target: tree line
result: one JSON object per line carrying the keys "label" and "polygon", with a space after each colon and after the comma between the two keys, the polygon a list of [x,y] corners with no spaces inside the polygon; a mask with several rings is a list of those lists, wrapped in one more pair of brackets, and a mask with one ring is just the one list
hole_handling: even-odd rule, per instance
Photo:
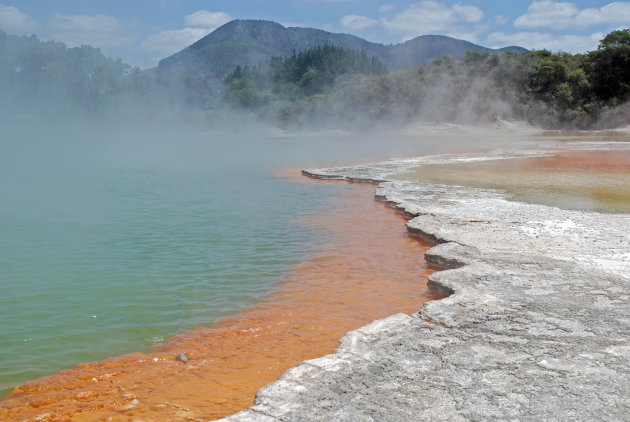
{"label": "tree line", "polygon": [[[359,72],[335,78],[336,83],[326,85],[315,93],[301,92],[301,95],[268,97],[262,102],[232,102],[248,108],[258,107],[262,113],[287,123],[317,121],[329,119],[360,124],[377,121],[390,121],[403,123],[414,120],[443,121],[469,123],[492,122],[498,119],[519,119],[547,128],[589,128],[628,125],[630,115],[630,29],[612,31],[602,39],[597,50],[584,54],[555,53],[545,50],[494,53],[478,50],[469,52],[458,61],[450,56],[441,56],[429,63],[410,68],[391,71]],[[246,71],[238,70],[225,80],[228,94],[240,76],[256,81],[256,71],[249,76]],[[295,91],[294,80],[277,79],[272,92],[284,93]]]}
{"label": "tree line", "polygon": [[28,36],[9,35],[0,30],[0,117],[15,116],[47,117],[54,118],[61,116],[86,117],[100,118],[109,113],[124,117],[126,112],[132,121],[136,116],[136,112],[146,114],[171,102],[168,97],[160,93],[161,89],[150,71],[142,71],[137,67],[130,66],[119,59],[112,59],[104,55],[100,49],[85,45],[69,48],[63,43],[52,41],[43,41],[34,35]]}
{"label": "tree line", "polygon": [[345,124],[385,121],[404,122],[421,119],[432,121],[457,121],[466,123],[491,122],[501,118],[521,119],[546,128],[589,128],[627,124],[630,111],[630,29],[615,30],[604,37],[596,50],[585,54],[553,53],[546,50],[494,53],[473,50],[460,59],[444,56],[416,67],[387,71],[384,65],[364,52],[326,46],[295,53],[288,57],[276,57],[252,67],[239,67],[220,79],[184,72],[160,78],[153,70],[141,71],[122,62],[105,57],[100,50],[89,46],[69,48],[58,42],[40,40],[36,37],[7,35],[0,30],[0,105],[4,110],[47,113],[74,111],[98,115],[110,109],[123,109],[129,112],[177,107],[189,113],[203,113],[208,116],[223,109],[247,110],[275,123],[288,125],[316,121],[335,121]]}
{"label": "tree line", "polygon": [[386,72],[384,65],[375,57],[369,58],[364,51],[347,50],[333,46],[322,46],[296,53],[288,57],[275,57],[252,68],[239,66],[225,78],[226,91],[225,96],[227,102],[234,105],[246,107],[254,107],[266,105],[279,101],[299,101],[311,96],[334,90],[335,83],[340,77],[361,74],[380,75]]}

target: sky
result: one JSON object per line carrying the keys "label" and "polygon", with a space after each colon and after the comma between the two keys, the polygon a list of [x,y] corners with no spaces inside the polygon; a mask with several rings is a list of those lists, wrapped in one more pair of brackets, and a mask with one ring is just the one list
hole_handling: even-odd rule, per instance
{"label": "sky", "polygon": [[431,34],[445,35],[493,48],[516,45],[531,49],[543,49],[581,53],[596,49],[601,38],[612,30],[630,27],[630,2],[582,0],[568,2],[548,0],[458,1],[438,0],[407,1],[403,0],[117,0],[0,0],[0,29],[10,34],[25,35],[36,34],[40,39],[61,41],[70,46],[87,44],[100,48],[107,55],[144,69],[157,65],[158,61],[184,48],[233,19],[258,19],[271,20],[287,26],[313,27],[333,32],[349,33],[371,41],[386,44],[400,43],[420,35]]}

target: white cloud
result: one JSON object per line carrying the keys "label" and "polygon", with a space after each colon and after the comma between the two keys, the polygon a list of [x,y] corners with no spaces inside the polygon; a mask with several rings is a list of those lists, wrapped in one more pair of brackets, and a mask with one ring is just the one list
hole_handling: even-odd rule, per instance
{"label": "white cloud", "polygon": [[383,20],[383,25],[388,29],[396,32],[417,34],[428,33],[437,30],[442,30],[446,28],[457,21],[454,11],[441,3],[430,0],[426,0],[419,3],[411,4],[402,12],[396,15],[392,18]]}
{"label": "white cloud", "polygon": [[368,27],[378,24],[378,21],[364,16],[354,15],[348,15],[343,17],[340,21],[343,27],[353,30],[362,30]]}
{"label": "white cloud", "polygon": [[187,47],[212,32],[219,27],[233,19],[229,14],[222,12],[213,12],[206,10],[200,10],[184,17],[184,22],[186,27],[181,29],[164,31],[153,34],[145,38],[141,44],[141,48],[165,55],[173,54]]}
{"label": "white cloud", "polygon": [[630,2],[616,2],[610,3],[600,8],[588,8],[581,11],[574,3],[564,2],[555,2],[551,0],[541,0],[539,1],[533,1],[528,8],[526,13],[515,20],[514,26],[518,28],[525,28],[548,27],[561,29],[569,27],[586,27],[601,24],[624,24],[630,22]]}
{"label": "white cloud", "polygon": [[563,51],[571,53],[583,53],[596,49],[604,34],[599,32],[588,35],[555,35],[547,33],[533,32],[521,32],[509,34],[501,32],[496,32],[488,35],[485,42],[495,48],[499,48],[514,45],[524,47],[530,49],[545,49],[553,51]]}
{"label": "white cloud", "polygon": [[387,3],[380,6],[378,9],[379,12],[384,13],[391,11],[395,7],[391,4]]}
{"label": "white cloud", "polygon": [[[438,33],[476,42],[478,34],[487,30],[486,26],[479,23],[484,19],[484,14],[478,7],[464,4],[460,2],[450,6],[435,0],[422,0],[422,1],[408,5],[403,11],[392,16],[375,19],[366,16],[356,15],[348,15],[343,17],[340,22],[343,27],[355,31],[361,31],[367,28],[377,26],[399,36],[402,42],[423,34]],[[378,10],[383,13],[394,9],[391,4],[383,4]]]}
{"label": "white cloud", "polygon": [[166,55],[170,55],[175,53],[192,44],[212,32],[212,30],[201,28],[185,28],[178,30],[165,31],[150,35],[142,42],[141,47],[148,50]]}
{"label": "white cloud", "polygon": [[19,11],[17,8],[0,4],[0,29],[8,33],[21,35],[26,34],[31,34],[39,29],[39,25],[37,21],[28,15]]}
{"label": "white cloud", "polygon": [[483,12],[477,7],[458,3],[451,7],[433,0],[425,0],[409,5],[404,11],[389,19],[382,19],[381,21],[383,26],[390,31],[401,33],[405,37],[410,37],[434,32],[447,30],[460,21],[469,22],[479,22],[483,17]]}
{"label": "white cloud", "polygon": [[619,24],[628,25],[630,22],[630,3],[626,2],[614,2],[600,8],[590,8],[582,10],[575,18],[575,23],[579,26],[583,27],[600,24]]}
{"label": "white cloud", "polygon": [[526,14],[519,17],[514,21],[514,26],[518,28],[529,28],[549,26],[565,27],[571,24],[575,16],[579,11],[575,4],[566,2],[556,2],[549,0],[542,0],[538,1],[533,1],[528,8]]}
{"label": "white cloud", "polygon": [[460,2],[452,6],[452,9],[456,12],[460,19],[466,22],[478,22],[482,20],[484,15],[480,9],[475,6],[464,5]]}
{"label": "white cloud", "polygon": [[102,48],[112,48],[119,47],[134,41],[136,36],[119,20],[110,16],[102,15],[70,15],[54,14],[48,22],[49,32],[51,37],[56,40],[61,41],[71,46],[75,46],[86,44]]}
{"label": "white cloud", "polygon": [[185,17],[184,19],[186,26],[191,27],[211,28],[215,29],[224,24],[232,20],[232,18],[229,14],[222,12],[213,12],[206,10],[199,10]]}

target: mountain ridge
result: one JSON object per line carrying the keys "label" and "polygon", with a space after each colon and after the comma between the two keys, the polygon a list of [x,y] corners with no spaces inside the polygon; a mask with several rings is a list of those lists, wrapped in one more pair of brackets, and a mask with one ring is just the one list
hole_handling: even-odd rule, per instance
{"label": "mountain ridge", "polygon": [[157,70],[162,73],[182,69],[194,70],[202,74],[221,78],[238,66],[252,66],[276,56],[285,56],[319,46],[327,45],[362,51],[369,56],[378,58],[388,69],[410,67],[431,61],[434,57],[449,54],[456,58],[464,56],[467,51],[479,50],[492,52],[513,51],[527,51],[521,47],[512,46],[501,49],[493,49],[442,35],[422,35],[403,43],[388,45],[371,42],[350,34],[334,33],[315,28],[287,27],[275,22],[263,20],[234,20],[225,24],[206,36],[180,51],[160,61]]}

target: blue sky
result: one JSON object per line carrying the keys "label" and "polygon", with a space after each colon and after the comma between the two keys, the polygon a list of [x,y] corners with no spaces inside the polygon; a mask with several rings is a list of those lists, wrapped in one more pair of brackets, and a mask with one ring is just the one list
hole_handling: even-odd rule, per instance
{"label": "blue sky", "polygon": [[584,52],[597,48],[599,40],[610,30],[630,27],[630,2],[579,0],[569,2],[544,0],[465,1],[433,0],[408,1],[402,0],[304,0],[299,2],[284,0],[212,0],[0,0],[0,29],[12,34],[35,34],[44,40],[53,39],[72,46],[87,44],[99,47],[109,56],[122,58],[125,62],[145,68],[156,65],[158,60],[178,51],[232,19],[263,19],[276,21],[286,26],[303,26],[353,34],[374,42],[397,43],[424,34],[443,34],[490,47],[517,45],[532,49],[546,48],[553,51]]}

